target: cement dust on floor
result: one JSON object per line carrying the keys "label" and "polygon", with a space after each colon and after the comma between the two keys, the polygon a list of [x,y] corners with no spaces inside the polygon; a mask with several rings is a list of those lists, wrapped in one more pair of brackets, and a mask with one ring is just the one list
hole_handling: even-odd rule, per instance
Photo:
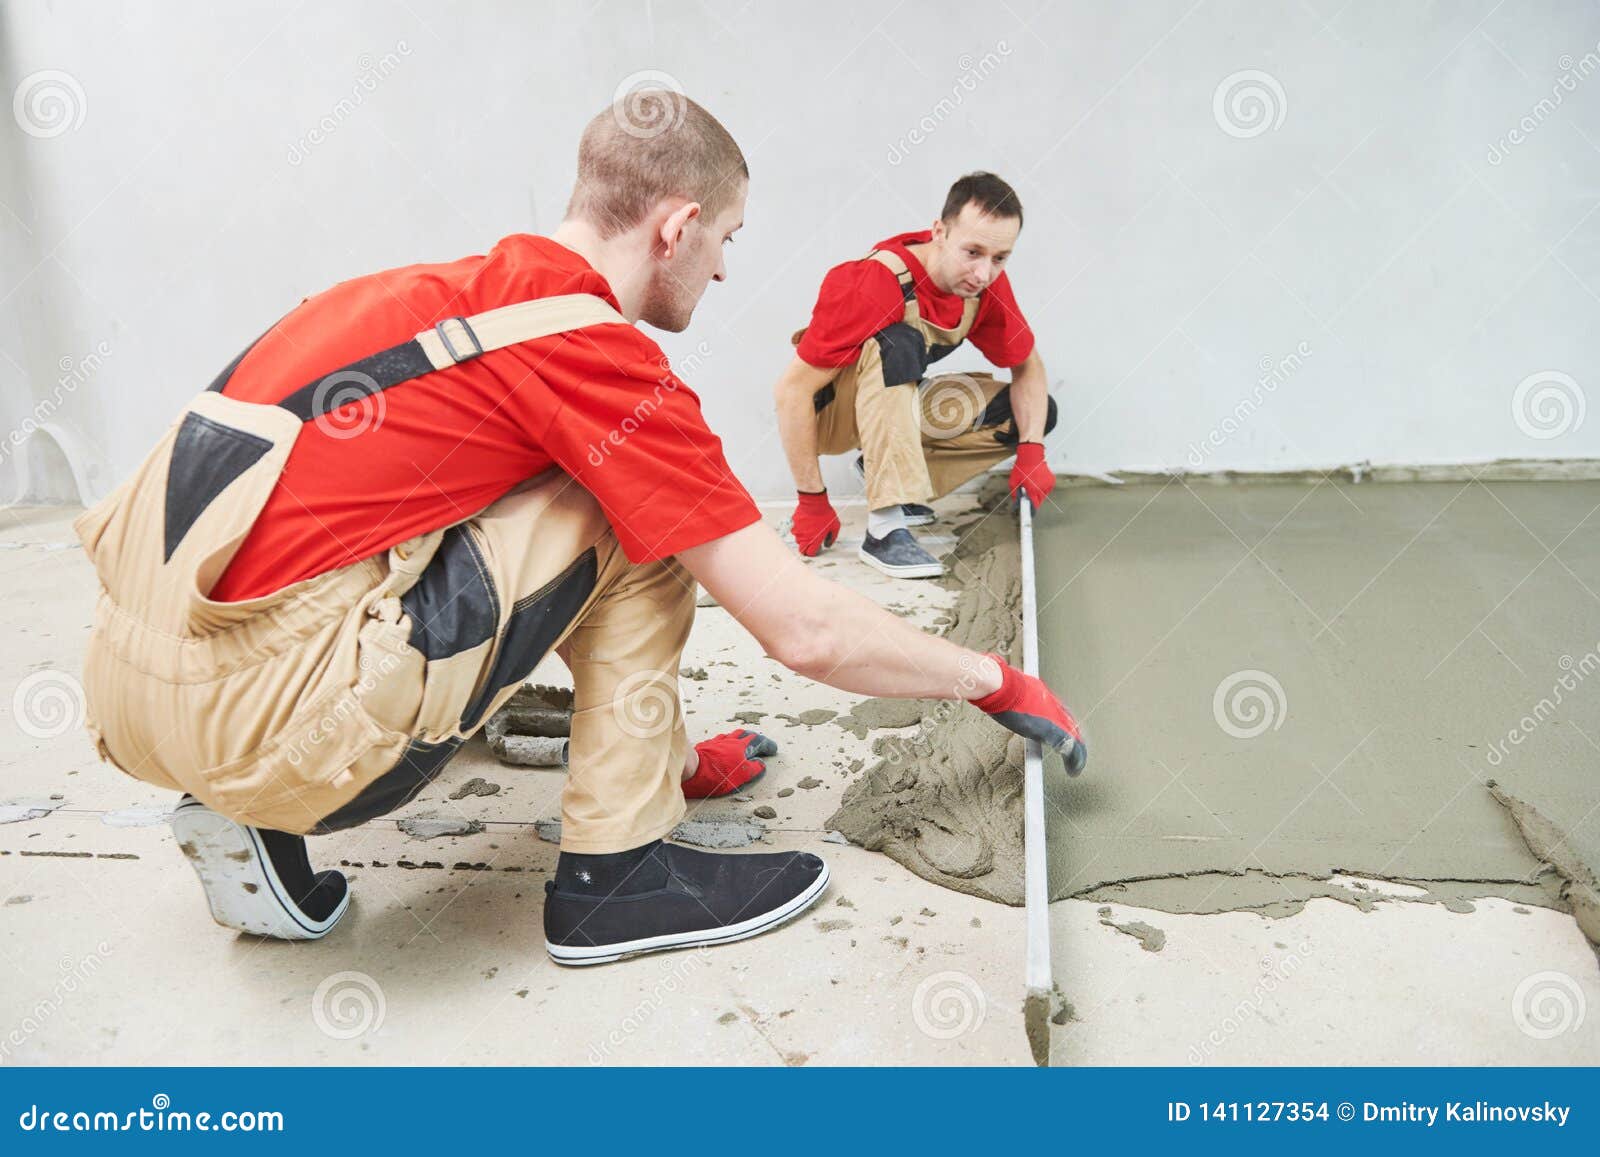
{"label": "cement dust on floor", "polygon": [[[834,881],[814,911],[772,934],[702,952],[664,954],[587,970],[559,970],[544,955],[540,912],[557,851],[537,830],[558,815],[564,772],[504,766],[474,737],[430,789],[395,817],[310,842],[314,861],[349,873],[355,900],[340,929],[321,943],[285,944],[242,937],[211,924],[191,871],[173,846],[162,813],[174,800],[99,763],[76,726],[42,736],[0,727],[6,785],[0,803],[38,802],[39,817],[0,825],[0,1062],[39,1063],[1010,1064],[1030,1064],[1021,1018],[1022,912],[936,887],[877,854],[826,842],[824,824],[882,732],[836,723],[861,699],[797,679],[769,660],[720,607],[701,608],[683,661],[682,698],[695,739],[747,724],[773,736],[782,748],[766,774],[738,797],[693,803],[692,818],[761,823],[767,834],[752,850],[807,849],[828,857]],[[5,575],[8,687],[39,670],[68,690],[77,676],[93,604],[94,576],[74,542],[70,510],[24,512],[0,531],[0,574]],[[838,548],[812,565],[928,627],[953,596],[934,584],[892,582]],[[477,820],[482,832],[419,840],[397,829],[402,818]],[[553,659],[532,680],[561,683],[565,673]],[[861,509],[845,507],[847,537],[861,535]]]}
{"label": "cement dust on floor", "polygon": [[[770,733],[783,747],[768,773],[738,797],[695,804],[693,817],[764,824],[764,847],[816,850],[830,859],[835,880],[818,908],[788,928],[716,950],[662,955],[591,970],[557,970],[541,949],[542,887],[556,856],[536,826],[557,816],[563,772],[503,766],[474,738],[429,791],[397,817],[311,843],[319,864],[347,866],[356,898],[341,929],[318,944],[281,944],[240,937],[213,925],[161,816],[173,800],[100,764],[77,729],[0,727],[1,804],[38,803],[39,817],[0,825],[0,1063],[441,1063],[1030,1064],[1021,1022],[1023,913],[932,885],[881,855],[824,841],[826,823],[884,731],[857,732],[836,722],[860,699],[796,679],[767,659],[719,607],[699,611],[681,686],[691,733],[698,738],[743,723]],[[1052,905],[1056,980],[1074,1015],[1052,1029],[1054,1063],[1193,1063],[1304,1063],[1504,1060],[1511,1063],[1597,1062],[1595,962],[1568,915],[1530,903],[1477,900],[1470,915],[1401,895],[1363,910],[1350,896],[1405,890],[1384,880],[1349,881],[1342,899],[1291,899],[1280,880],[1280,913],[1172,914],[1120,893]],[[13,511],[0,534],[8,686],[72,687],[90,619],[94,578],[70,534],[71,511]],[[1089,721],[1096,754],[1080,786],[1121,809],[1093,839],[1109,856],[1123,827],[1153,854],[1209,832],[1213,817],[1176,782],[1163,794],[1097,712]],[[838,548],[812,565],[926,627],[938,623],[955,594],[932,584],[891,582]],[[421,840],[397,830],[400,817],[478,819],[483,832]],[[1063,675],[1069,700],[1080,713],[1094,709],[1094,663],[1074,660]],[[1154,744],[1175,729],[1167,715],[1144,712],[1127,741]],[[1582,1001],[1589,1012],[1581,1033],[1549,1034],[1545,1017]],[[1165,564],[1122,577],[1126,585],[1156,583]],[[1090,807],[1072,817],[1087,832],[1107,820]],[[844,508],[846,538],[861,534],[861,509]],[[451,799],[474,778],[499,790]],[[563,673],[554,662],[532,678],[556,683]],[[1152,626],[1135,660],[1171,625]],[[1143,832],[1153,812],[1166,829]],[[940,504],[954,515],[971,501]]]}

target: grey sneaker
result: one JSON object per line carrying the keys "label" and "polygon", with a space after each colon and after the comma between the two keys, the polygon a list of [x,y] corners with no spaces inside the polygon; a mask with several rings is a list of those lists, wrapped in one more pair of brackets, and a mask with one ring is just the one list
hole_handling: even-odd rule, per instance
{"label": "grey sneaker", "polygon": [[[901,512],[908,526],[922,526],[932,524],[936,519],[935,511],[930,506],[914,503],[901,504]],[[859,479],[865,482],[864,455],[858,455],[853,464],[854,471]]]}
{"label": "grey sneaker", "polygon": [[869,533],[865,535],[857,557],[894,578],[931,578],[940,576],[945,572],[942,563],[924,549],[905,528],[897,528],[882,538],[875,538]]}

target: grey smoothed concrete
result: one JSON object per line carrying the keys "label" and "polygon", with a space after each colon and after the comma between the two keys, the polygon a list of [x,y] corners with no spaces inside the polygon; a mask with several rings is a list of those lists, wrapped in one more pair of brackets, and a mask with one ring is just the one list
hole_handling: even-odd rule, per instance
{"label": "grey smoothed concrete", "polygon": [[1325,880],[1334,872],[1423,883],[1427,899],[1466,911],[1473,896],[1495,895],[1566,909],[1572,884],[1541,868],[1516,822],[1486,786],[1491,779],[1554,825],[1579,863],[1594,869],[1600,855],[1600,482],[1212,485],[1172,482],[1066,490],[1037,521],[1042,672],[1075,709],[1091,744],[1089,771],[1078,781],[1050,773],[1051,892],[1185,913],[1254,908],[1283,915],[1319,894],[1364,904],[1377,897]]}

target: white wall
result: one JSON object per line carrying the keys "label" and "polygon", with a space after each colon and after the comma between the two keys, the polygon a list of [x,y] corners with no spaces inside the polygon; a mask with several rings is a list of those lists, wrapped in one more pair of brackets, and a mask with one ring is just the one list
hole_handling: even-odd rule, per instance
{"label": "white wall", "polygon": [[[100,490],[130,469],[182,405],[248,340],[308,292],[373,269],[482,251],[507,232],[553,228],[569,191],[577,131],[630,73],[660,69],[722,117],[746,148],[754,174],[747,228],[730,252],[732,281],[711,290],[688,334],[663,342],[679,358],[705,347],[691,378],[745,483],[762,495],[791,489],[770,421],[768,394],[824,270],[887,234],[931,221],[950,180],[966,169],[993,167],[1017,185],[1029,217],[1011,273],[1065,409],[1051,452],[1060,468],[1290,468],[1352,461],[1431,462],[1516,457],[1600,457],[1600,412],[1577,424],[1577,404],[1600,403],[1600,77],[1600,16],[1593,3],[1355,1],[1107,3],[640,3],[334,4],[179,2],[132,6],[4,0],[0,68],[6,95],[41,70],[61,70],[74,127],[57,134],[46,112],[1,121],[0,423],[11,430],[39,411],[83,439]],[[1262,71],[1273,126],[1255,136],[1213,100],[1225,77]],[[1529,405],[1549,386],[1556,437],[1513,412],[1520,382],[1552,372],[1522,389]],[[36,494],[69,498],[73,489],[55,452],[39,455]],[[836,490],[856,490],[839,461],[829,467]],[[332,127],[319,145],[306,138],[324,117]]]}

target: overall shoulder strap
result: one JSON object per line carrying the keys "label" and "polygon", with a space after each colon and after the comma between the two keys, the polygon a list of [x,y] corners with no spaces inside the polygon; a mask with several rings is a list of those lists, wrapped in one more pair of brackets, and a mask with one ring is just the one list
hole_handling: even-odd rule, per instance
{"label": "overall shoulder strap", "polygon": [[904,302],[904,323],[913,325],[919,320],[920,314],[916,297],[914,277],[903,259],[895,253],[885,250],[874,250],[868,254],[866,259],[874,260],[888,268],[895,275],[900,286]]}
{"label": "overall shoulder strap", "polygon": [[[451,317],[415,335],[411,340],[375,353],[307,383],[276,404],[308,422],[335,408],[434,371],[443,369],[508,346],[600,324],[627,324],[625,317],[599,297],[587,294],[571,294],[529,300],[467,317]],[[225,378],[211,388],[220,390]]]}

